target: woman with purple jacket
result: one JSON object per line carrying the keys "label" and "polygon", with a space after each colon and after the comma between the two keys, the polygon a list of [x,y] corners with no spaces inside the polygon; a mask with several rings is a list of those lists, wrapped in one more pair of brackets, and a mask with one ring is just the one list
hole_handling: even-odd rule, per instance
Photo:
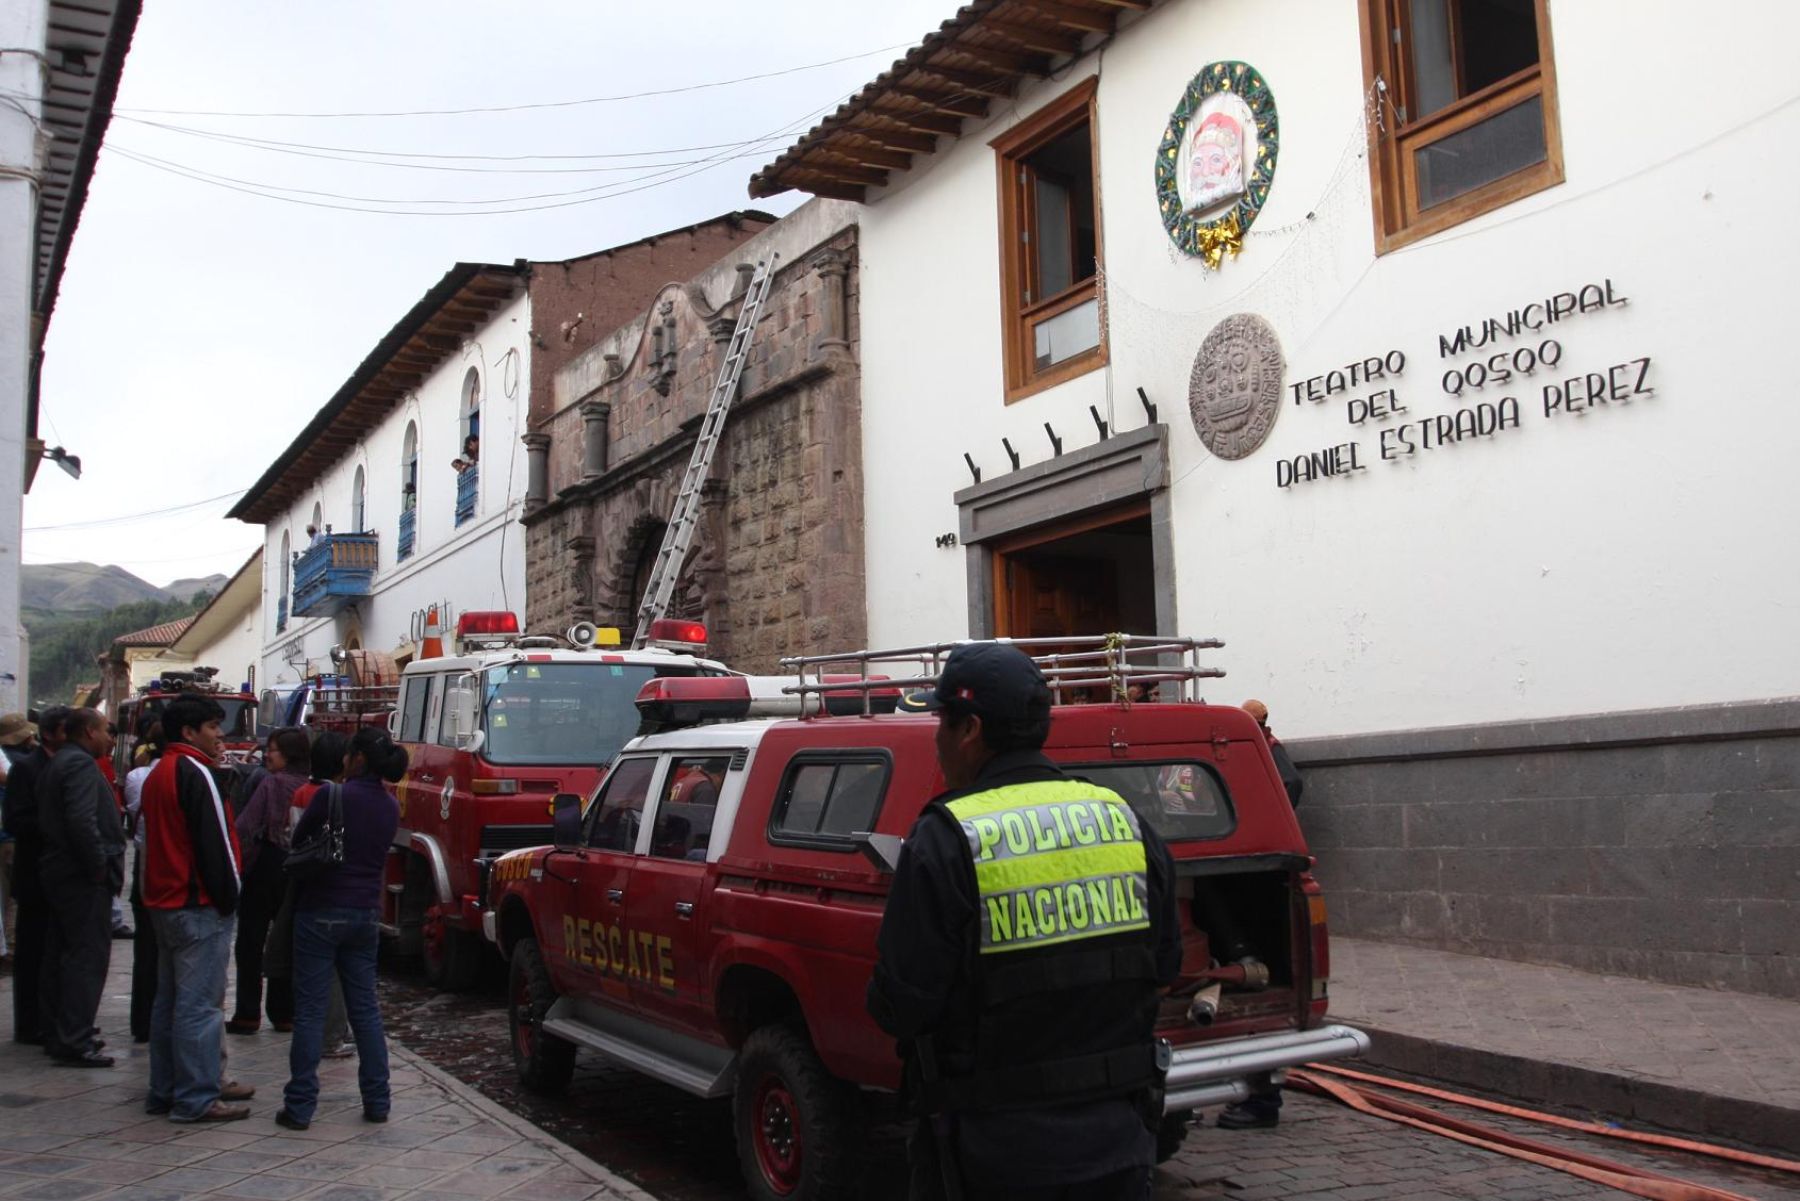
{"label": "woman with purple jacket", "polygon": [[237,997],[234,1015],[225,1027],[233,1034],[254,1034],[260,1026],[263,995],[264,952],[270,926],[282,902],[287,882],[282,870],[290,843],[292,796],[305,781],[311,756],[306,731],[296,728],[282,728],[271,733],[264,754],[265,773],[234,822],[243,856],[243,875],[235,947],[237,970]]}
{"label": "woman with purple jacket", "polygon": [[365,1121],[386,1122],[390,1106],[388,1057],[375,987],[380,912],[386,857],[398,824],[398,805],[386,786],[403,778],[408,757],[383,728],[364,726],[351,738],[344,784],[319,788],[293,832],[296,842],[323,828],[329,819],[333,792],[340,794],[344,848],[343,863],[323,875],[298,883],[293,936],[295,1023],[283,1108],[274,1116],[278,1126],[306,1130],[315,1114],[319,1090],[318,1073],[330,980],[334,974],[341,983],[359,1061],[358,1080]]}

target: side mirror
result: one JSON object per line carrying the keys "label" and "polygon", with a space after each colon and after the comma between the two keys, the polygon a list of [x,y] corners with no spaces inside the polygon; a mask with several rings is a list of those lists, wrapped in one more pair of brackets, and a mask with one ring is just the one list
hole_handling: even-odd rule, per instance
{"label": "side mirror", "polygon": [[899,836],[875,833],[864,833],[856,836],[856,847],[872,865],[885,874],[892,874],[896,871],[904,840]]}
{"label": "side mirror", "polygon": [[477,681],[473,673],[465,673],[452,679],[446,692],[444,721],[455,745],[460,749],[471,752],[478,750],[482,740],[477,707]]}
{"label": "side mirror", "polygon": [[578,793],[559,793],[554,796],[552,804],[553,822],[553,844],[557,851],[573,851],[580,845],[583,799]]}

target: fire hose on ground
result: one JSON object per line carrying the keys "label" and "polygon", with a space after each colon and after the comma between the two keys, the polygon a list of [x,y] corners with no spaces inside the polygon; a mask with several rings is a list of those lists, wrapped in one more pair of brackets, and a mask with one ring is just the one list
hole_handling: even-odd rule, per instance
{"label": "fire hose on ground", "polygon": [[1354,1080],[1534,1122],[1666,1149],[1696,1153],[1763,1169],[1800,1174],[1800,1162],[1675,1137],[1619,1129],[1342,1068],[1313,1064],[1289,1071],[1289,1085],[1333,1099],[1357,1111],[1497,1153],[1557,1170],[1653,1201],[1753,1201],[1743,1195],[1671,1177],[1661,1173],[1548,1144],[1458,1118],[1350,1083]]}

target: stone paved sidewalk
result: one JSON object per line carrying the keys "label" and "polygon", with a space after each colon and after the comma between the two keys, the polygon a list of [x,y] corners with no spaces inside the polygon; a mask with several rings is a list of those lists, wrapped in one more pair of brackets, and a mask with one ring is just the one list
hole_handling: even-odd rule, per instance
{"label": "stone paved sidewalk", "polygon": [[1332,939],[1331,1017],[1370,1031],[1376,1043],[1370,1062],[1522,1098],[1588,1109],[1698,1133],[1800,1151],[1800,1002],[1694,988],[1341,937]]}
{"label": "stone paved sidewalk", "polygon": [[398,1201],[415,1198],[529,1198],[533,1201],[648,1201],[649,1196],[390,1041],[394,1110],[385,1126],[362,1121],[354,1058],[323,1063],[319,1113],[307,1132],[284,1131],[273,1123],[286,1073],[288,1038],[266,1030],[253,1037],[228,1036],[229,1075],[258,1089],[248,1121],[186,1126],[143,1114],[148,1048],[131,1044],[127,1027],[130,952],[119,944],[99,1022],[117,1066],[107,1071],[54,1067],[38,1049],[10,1041],[11,976],[0,977],[0,1008],[7,1034],[0,1046],[0,1197],[10,1201],[180,1201],[205,1193],[210,1201],[244,1198],[254,1201]]}

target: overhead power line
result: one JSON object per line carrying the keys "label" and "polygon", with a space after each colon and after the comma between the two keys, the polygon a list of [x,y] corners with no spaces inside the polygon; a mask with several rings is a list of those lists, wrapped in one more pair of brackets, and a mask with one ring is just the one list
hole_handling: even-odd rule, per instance
{"label": "overhead power line", "polygon": [[[379,205],[489,206],[579,196],[603,198],[605,194],[642,181],[662,178],[689,166],[733,161],[729,158],[711,158],[684,160],[658,165],[656,169],[622,180],[580,188],[512,196],[480,198],[400,197],[366,196],[295,187],[215,173],[193,165],[163,158],[116,144],[110,148],[115,152],[144,164],[190,173],[192,177],[223,184],[234,184],[273,192]],[[748,148],[744,154],[731,157],[737,158],[766,153],[762,147],[776,139],[770,138]],[[602,168],[608,170],[643,170],[643,164],[627,168]]]}
{"label": "overhead power line", "polygon": [[[516,205],[513,198],[470,202],[391,200],[324,193],[220,175],[191,166],[149,156],[122,146],[108,146],[113,153],[144,166],[218,188],[302,206],[379,215],[445,217],[489,216],[541,211],[588,204],[675,183],[724,164],[765,154],[765,144],[790,136],[791,131],[835,107],[841,101],[835,100],[760,136],[739,143],[727,144],[727,149],[742,149],[737,155],[721,153],[664,167],[635,178],[564,193],[541,194],[547,203]],[[505,204],[511,207],[454,210],[409,208],[365,207],[370,204],[423,204]],[[321,195],[323,199],[308,199],[308,195]],[[549,199],[556,196],[570,196],[574,198]]]}
{"label": "overhead power line", "polygon": [[798,66],[726,79],[638,92],[567,100],[459,108],[379,111],[340,111],[298,112],[175,109],[157,108],[116,108],[114,113],[134,113],[150,115],[243,118],[318,119],[450,116],[568,108],[665,96],[733,86],[744,83],[796,74],[908,48],[912,43],[907,42]]}
{"label": "overhead power line", "polygon": [[506,174],[574,174],[632,170],[671,164],[655,161],[583,167],[519,167],[458,165],[471,162],[486,163],[545,161],[584,161],[634,159],[667,160],[667,156],[730,149],[746,145],[743,141],[637,151],[588,154],[532,154],[510,155],[418,153],[320,145],[274,140],[157,122],[119,117],[144,127],[252,150],[365,165],[417,170]]}
{"label": "overhead power line", "polygon": [[35,533],[96,528],[129,523],[187,512],[240,496],[246,489],[237,489],[227,493],[167,508],[105,518],[100,518],[74,522],[23,528],[22,533]]}

